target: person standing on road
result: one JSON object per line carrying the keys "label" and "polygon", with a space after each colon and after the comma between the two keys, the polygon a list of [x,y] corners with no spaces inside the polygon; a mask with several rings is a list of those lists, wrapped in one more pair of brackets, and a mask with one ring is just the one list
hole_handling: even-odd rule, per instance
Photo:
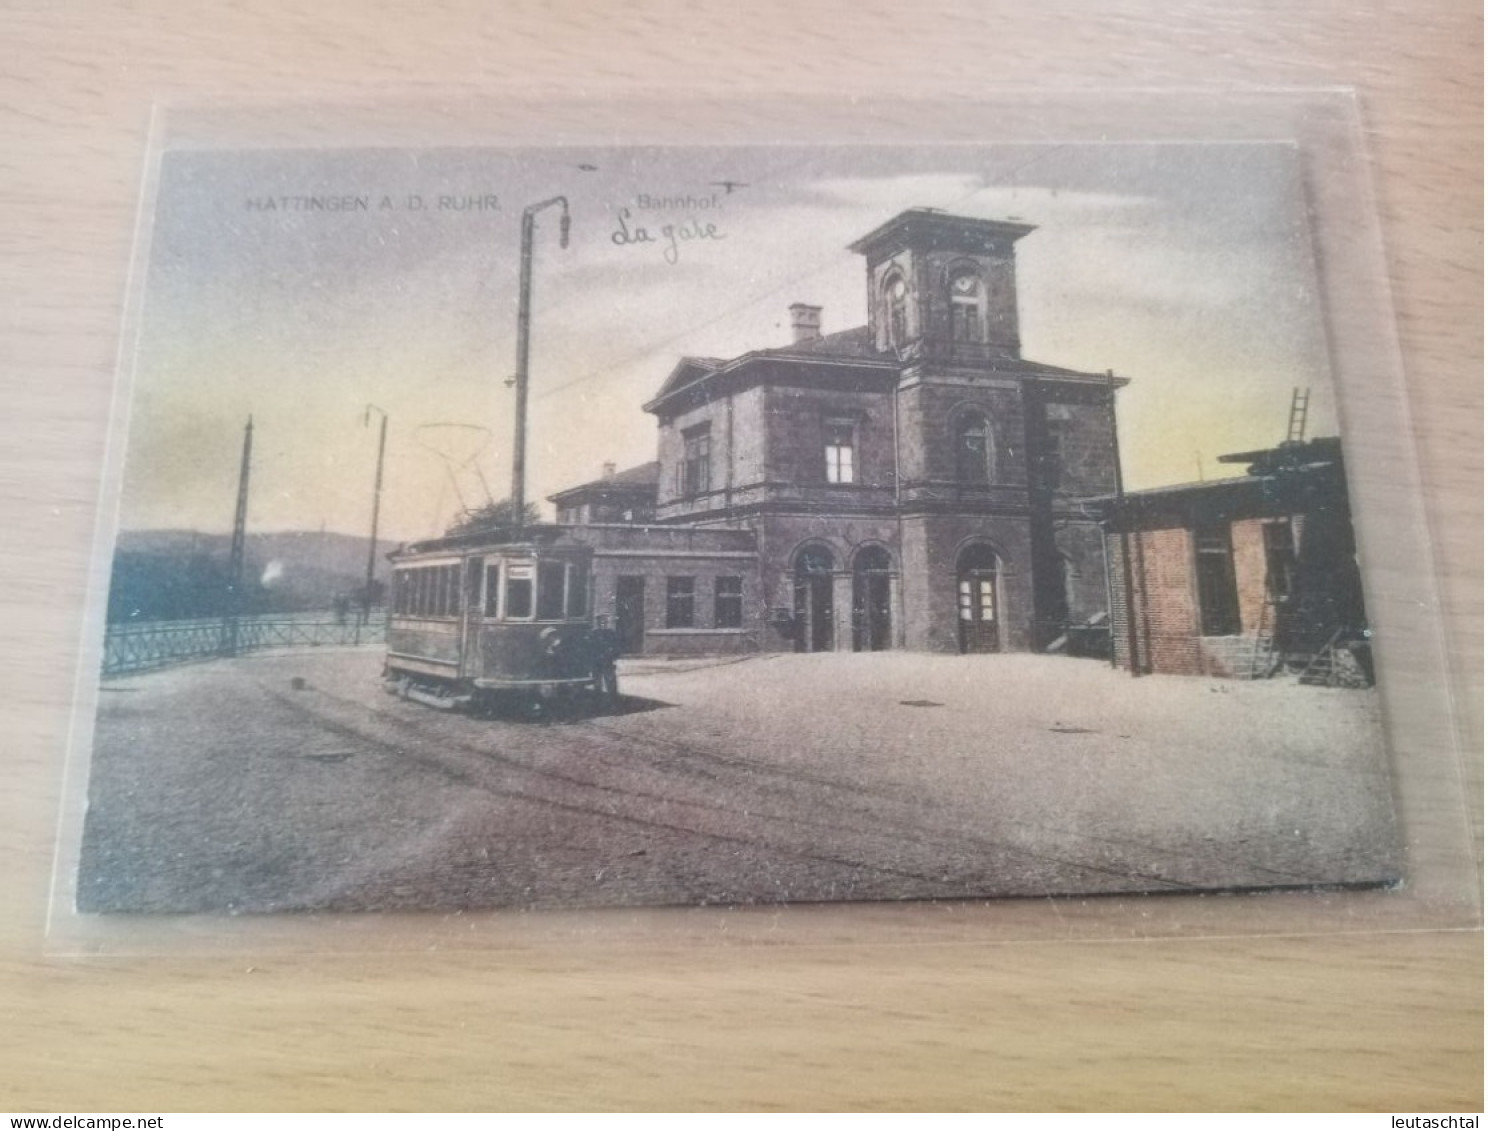
{"label": "person standing on road", "polygon": [[619,633],[610,627],[608,616],[599,616],[590,637],[596,691],[607,697],[615,697],[618,693],[618,681],[616,663],[621,651],[621,643]]}

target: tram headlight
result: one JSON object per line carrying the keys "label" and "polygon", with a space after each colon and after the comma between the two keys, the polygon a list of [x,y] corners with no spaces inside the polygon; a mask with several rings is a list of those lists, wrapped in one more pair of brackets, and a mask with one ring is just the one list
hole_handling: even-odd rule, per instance
{"label": "tram headlight", "polygon": [[554,626],[547,626],[539,634],[539,640],[545,653],[550,656],[557,656],[568,646],[568,635],[561,629]]}

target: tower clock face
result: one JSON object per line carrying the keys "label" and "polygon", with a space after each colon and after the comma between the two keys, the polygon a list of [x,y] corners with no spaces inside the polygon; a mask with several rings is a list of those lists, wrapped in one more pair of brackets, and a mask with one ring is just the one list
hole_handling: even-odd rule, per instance
{"label": "tower clock face", "polygon": [[953,293],[965,296],[970,296],[975,294],[977,287],[977,280],[975,276],[967,274],[956,277],[952,284]]}
{"label": "tower clock face", "polygon": [[889,289],[890,297],[896,300],[900,300],[904,298],[907,293],[907,286],[903,279],[901,278],[894,280]]}

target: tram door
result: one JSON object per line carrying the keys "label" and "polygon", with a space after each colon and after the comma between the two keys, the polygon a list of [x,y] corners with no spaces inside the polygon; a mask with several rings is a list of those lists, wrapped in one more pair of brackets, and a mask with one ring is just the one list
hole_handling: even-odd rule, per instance
{"label": "tram door", "polygon": [[998,559],[989,546],[973,545],[961,553],[957,567],[959,644],[962,653],[990,653],[1000,651],[998,615]]}
{"label": "tram door", "polygon": [[[485,563],[483,557],[466,558],[461,606],[461,651],[460,678],[477,678],[482,675],[481,664],[480,631],[484,612],[484,599]],[[497,584],[493,578],[492,585]]]}
{"label": "tram door", "polygon": [[645,578],[641,576],[627,576],[618,576],[616,584],[616,631],[619,636],[623,654],[639,654],[644,650],[645,627]]}

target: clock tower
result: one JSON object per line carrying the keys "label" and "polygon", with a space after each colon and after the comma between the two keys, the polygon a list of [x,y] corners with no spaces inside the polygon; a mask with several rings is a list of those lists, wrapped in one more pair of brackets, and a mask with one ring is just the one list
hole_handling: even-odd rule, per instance
{"label": "clock tower", "polygon": [[905,211],[852,244],[850,249],[866,257],[869,323],[876,348],[896,353],[901,359],[941,360],[972,365],[1016,359],[1020,356],[1014,253],[1014,243],[1035,229],[1031,225],[954,216],[934,209],[920,208]]}

